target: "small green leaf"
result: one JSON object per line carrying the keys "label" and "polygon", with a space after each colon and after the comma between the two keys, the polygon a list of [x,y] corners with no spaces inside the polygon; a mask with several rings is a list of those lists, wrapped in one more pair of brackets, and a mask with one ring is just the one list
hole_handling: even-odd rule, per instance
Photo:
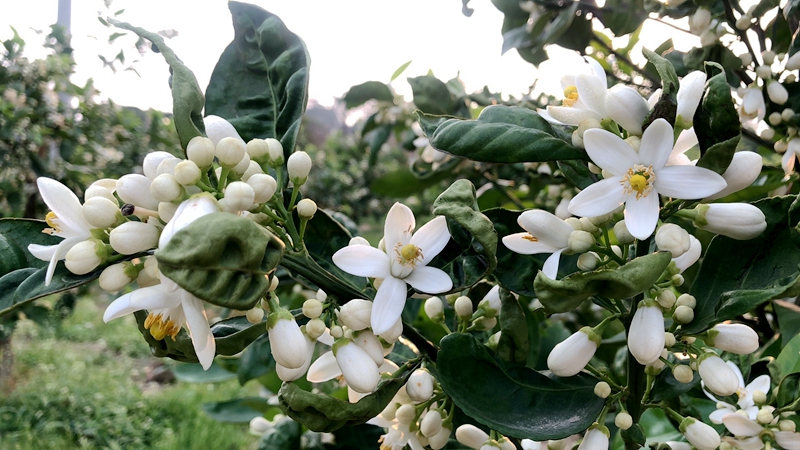
{"label": "small green leaf", "polygon": [[551,378],[529,368],[517,366],[507,366],[491,354],[489,349],[475,340],[470,334],[457,333],[449,335],[442,340],[437,362],[440,382],[445,392],[468,416],[506,436],[536,440],[560,439],[585,430],[598,417],[604,401],[592,393],[596,382],[593,378],[580,375],[568,378]]}
{"label": "small green leaf", "polygon": [[795,373],[800,373],[800,348],[800,334],[790,339],[789,341],[774,360],[768,363],[768,366],[773,382],[781,382],[788,376]]}
{"label": "small green leaf", "polygon": [[241,310],[251,309],[267,291],[270,283],[265,276],[272,272],[281,260],[284,250],[284,243],[251,220],[222,212],[202,216],[176,233],[165,246],[155,252],[161,272],[197,297],[216,305]]}
{"label": "small green leaf", "polygon": [[528,328],[524,311],[515,296],[505,289],[500,289],[501,309],[499,315],[499,320],[502,333],[497,348],[497,353],[499,357],[508,362],[525,365],[529,351]]}
{"label": "small green leaf", "polygon": [[173,370],[176,379],[183,382],[196,383],[213,383],[225,381],[235,378],[236,374],[228,371],[214,363],[206,370],[199,364],[186,363],[177,365]]}
{"label": "small green leaf", "polygon": [[344,96],[345,106],[348,109],[361,105],[370,100],[376,100],[380,101],[393,102],[394,97],[389,87],[384,83],[376,81],[368,81],[358,85],[352,86]]}
{"label": "small green leaf", "polygon": [[273,427],[263,434],[258,443],[258,450],[295,450],[301,448],[301,438],[302,428],[298,423],[290,419],[286,419],[280,421]]}
{"label": "small green leaf", "polygon": [[[44,230],[50,227],[45,221],[28,219],[8,218],[2,218],[0,221],[0,236],[4,237],[11,244],[23,253],[27,263],[22,267],[31,267],[40,268],[48,266],[48,262],[34,257],[27,249],[29,244],[48,245],[56,245],[64,239],[59,237],[45,233]],[[5,274],[0,271],[0,275]]]}
{"label": "small green leaf", "polygon": [[679,79],[671,62],[665,58],[648,49],[644,48],[642,50],[643,54],[655,67],[662,81],[662,96],[668,96],[672,97],[676,94],[679,87]]}
{"label": "small green leaf", "polygon": [[414,104],[419,109],[429,114],[442,115],[454,115],[459,112],[458,104],[451,94],[445,83],[430,74],[425,76],[415,77],[407,79],[412,88]]}
{"label": "small green leaf", "polygon": [[800,373],[791,373],[782,379],[777,390],[777,407],[789,411],[796,411],[800,409]]}
{"label": "small green leaf", "polygon": [[709,147],[697,162],[696,166],[708,169],[720,174],[724,173],[729,166],[740,140],[741,135],[737,135],[728,140],[716,143]]}
{"label": "small green leaf", "polygon": [[245,397],[219,402],[205,403],[200,406],[206,414],[212,418],[220,422],[233,423],[247,423],[254,418],[262,416],[266,411],[273,407],[269,405],[267,399],[259,397]]}
{"label": "small green leaf", "polygon": [[441,151],[481,162],[504,163],[534,162],[575,159],[587,159],[586,153],[574,147],[565,141],[554,136],[553,128],[534,111],[523,107],[489,106],[483,110],[476,120],[450,119],[442,121],[436,117],[420,114],[420,124],[428,137],[432,146]]}
{"label": "small green leaf", "polygon": [[409,60],[409,61],[403,64],[395,70],[390,79],[390,82],[393,81],[399,77],[407,68],[412,62],[412,60]]}
{"label": "small green leaf", "polygon": [[660,252],[637,258],[616,269],[602,269],[586,273],[576,273],[559,280],[552,280],[540,272],[534,282],[534,288],[540,301],[550,313],[568,312],[576,308],[585,300],[595,294],[614,299],[622,299],[632,297],[650,288],[658,279],[671,261],[671,254],[667,252]]}
{"label": "small green leaf", "polygon": [[672,370],[663,370],[656,378],[651,393],[651,400],[655,402],[676,398],[686,393],[699,383],[700,379],[698,372],[693,372],[693,380],[689,383],[682,383],[676,380],[672,374]]}

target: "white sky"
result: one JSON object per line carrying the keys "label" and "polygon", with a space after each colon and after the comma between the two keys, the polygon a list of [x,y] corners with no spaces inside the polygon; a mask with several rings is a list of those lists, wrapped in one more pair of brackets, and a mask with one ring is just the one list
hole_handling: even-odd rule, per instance
{"label": "white sky", "polygon": [[[395,69],[408,60],[414,61],[393,84],[394,89],[410,100],[410,88],[404,78],[426,74],[430,68],[439,79],[446,80],[460,74],[468,92],[478,91],[486,84],[491,90],[519,96],[540,76],[539,89],[554,93],[560,90],[558,80],[579,60],[573,52],[551,47],[550,55],[557,60],[543,63],[538,71],[512,51],[500,56],[502,14],[487,0],[472,0],[470,5],[475,11],[470,19],[461,14],[461,2],[457,0],[406,0],[402,2],[382,0],[253,0],[256,4],[280,16],[289,29],[304,38],[311,57],[310,97],[328,106],[351,86],[369,80],[388,81]],[[168,68],[161,56],[148,51],[135,66],[141,77],[132,72],[113,72],[102,66],[98,53],[111,60],[122,47],[129,59],[139,58],[138,53],[130,47],[135,40],[122,38],[109,45],[106,38],[115,30],[106,29],[97,19],[99,10],[107,14],[125,8],[120,19],[152,31],[175,29],[179,35],[166,42],[197,76],[200,86],[204,91],[218,57],[234,36],[226,0],[115,0],[108,11],[101,0],[72,0],[72,29],[77,69],[72,81],[82,85],[90,76],[104,97],[109,97],[119,104],[171,111],[171,97],[167,86]],[[0,18],[0,40],[11,36],[9,25],[14,26],[27,43],[27,54],[31,59],[43,55],[42,38],[31,29],[47,30],[49,25],[56,22],[58,0],[28,0],[11,2],[6,0]],[[682,34],[654,22],[642,35],[645,45],[653,48],[670,35]],[[692,39],[680,44],[684,49],[691,47]]]}

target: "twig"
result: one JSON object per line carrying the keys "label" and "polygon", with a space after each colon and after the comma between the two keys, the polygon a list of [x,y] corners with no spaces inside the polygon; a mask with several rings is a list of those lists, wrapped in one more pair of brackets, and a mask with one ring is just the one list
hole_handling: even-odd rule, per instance
{"label": "twig", "polygon": [[627,57],[621,54],[600,39],[595,35],[590,39],[595,42],[601,45],[604,49],[615,56],[615,58],[629,66],[629,67],[649,80],[657,87],[660,87],[661,84],[659,80],[654,77],[641,69],[630,61]]}
{"label": "twig", "polygon": [[748,50],[753,58],[754,63],[758,66],[758,59],[757,55],[752,47],[750,42],[743,30],[739,30],[735,25],[736,21],[730,1],[731,0],[724,0],[723,3],[728,24],[733,28],[740,39],[747,46]]}

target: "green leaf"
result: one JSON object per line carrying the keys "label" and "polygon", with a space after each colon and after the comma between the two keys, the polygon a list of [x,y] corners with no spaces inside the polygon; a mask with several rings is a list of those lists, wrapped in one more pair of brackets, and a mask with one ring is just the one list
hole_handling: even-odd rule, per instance
{"label": "green leaf", "polygon": [[674,68],[670,61],[650,50],[643,48],[642,50],[643,54],[656,69],[662,81],[662,96],[667,96],[672,97],[676,94],[679,87],[679,80]]}
{"label": "green leaf", "polygon": [[25,255],[22,250],[2,234],[0,234],[0,276],[4,275],[8,273],[27,266]]}
{"label": "green leaf", "polygon": [[[706,84],[706,89],[693,119],[702,155],[698,165],[722,173],[727,167],[738,143],[741,129],[740,119],[731,95],[731,90],[726,78],[725,70],[719,64],[711,62],[706,64],[707,71],[716,69],[720,72],[709,78]],[[707,155],[716,145],[724,143],[724,150],[716,150],[720,155],[713,156],[717,161],[704,161]],[[719,169],[724,163],[724,168]]]}
{"label": "green leaf", "polygon": [[206,93],[205,115],[218,115],[230,121],[245,141],[255,138],[276,138],[282,143],[286,159],[293,152],[307,102],[309,57],[305,45],[300,37],[288,30],[279,18],[257,6],[236,2],[229,2],[228,6],[233,17],[234,39],[223,52],[212,74]]}
{"label": "green leaf", "polygon": [[[800,373],[792,373],[782,379],[777,390],[777,407],[789,411],[797,411],[800,407]],[[796,358],[799,355],[795,355]]]}
{"label": "green leaf", "polygon": [[412,89],[414,105],[420,110],[427,113],[437,115],[454,115],[459,112],[458,102],[451,94],[445,83],[430,74],[425,76],[413,77],[407,79]]}
{"label": "green leaf", "polygon": [[267,399],[259,397],[245,397],[219,402],[204,403],[201,406],[204,412],[212,418],[220,422],[233,423],[247,423],[251,420],[256,417],[262,416],[268,409],[272,408],[268,403]]}
{"label": "green leaf", "polygon": [[[40,268],[48,266],[48,261],[43,261],[33,256],[28,250],[28,245],[32,243],[43,245],[56,245],[64,239],[43,232],[49,227],[45,221],[28,219],[4,218],[0,220],[0,238],[4,239],[13,248],[16,258],[20,257],[20,251],[24,259],[24,264],[16,268],[29,267]],[[2,260],[9,257],[3,251],[0,255],[0,267],[3,267]],[[0,270],[0,275],[4,275],[12,270],[4,271]]]}
{"label": "green leaf", "polygon": [[[778,324],[778,328],[782,336],[788,337],[800,334],[800,307],[792,303],[782,300],[773,300],[773,310],[777,318]],[[785,339],[782,339],[782,345],[785,346],[787,342]]]}
{"label": "green leaf", "polygon": [[722,322],[744,314],[752,310],[759,305],[767,301],[781,298],[792,297],[800,295],[800,273],[795,275],[776,280],[772,286],[764,289],[741,290],[732,291],[723,293],[720,299],[720,305],[715,315],[714,323]]}
{"label": "green leaf", "polygon": [[651,400],[654,402],[676,398],[689,391],[700,382],[700,378],[698,372],[693,372],[693,380],[689,383],[684,384],[676,380],[672,374],[672,370],[663,370],[656,378],[651,393]]}
{"label": "green leaf", "polygon": [[178,364],[173,370],[176,379],[183,382],[196,383],[213,383],[225,381],[235,378],[237,375],[225,369],[214,363],[206,370],[199,364]]}
{"label": "green leaf", "polygon": [[490,353],[489,349],[467,334],[455,333],[443,338],[437,361],[440,382],[445,392],[468,416],[506,436],[536,440],[560,439],[585,430],[597,417],[603,405],[603,400],[593,394],[596,381],[590,377],[580,375],[568,378],[551,378],[526,367],[506,365]]}
{"label": "green leaf", "polygon": [[290,419],[286,419],[279,422],[272,428],[263,434],[258,444],[258,450],[295,450],[301,448],[301,434],[302,430],[300,424]]}
{"label": "green leaf", "polygon": [[173,118],[181,145],[185,149],[192,138],[203,135],[205,131],[202,118],[204,103],[204,97],[194,74],[166,44],[161,36],[130,24],[109,19],[112,24],[120,28],[126,29],[135,33],[139,36],[152,42],[155,51],[160,52],[170,67],[170,84],[173,100]]}
{"label": "green leaf", "polygon": [[389,87],[384,83],[376,81],[367,81],[367,82],[351,87],[344,96],[345,106],[348,109],[361,105],[370,100],[376,100],[380,101],[393,102],[394,97]]}
{"label": "green leaf", "polygon": [[648,11],[645,10],[643,0],[611,0],[596,12],[600,21],[618,37],[634,32],[644,21],[648,16]]}
{"label": "green leaf", "polygon": [[793,337],[774,360],[768,363],[768,367],[772,377],[773,382],[782,382],[789,375],[795,373],[800,373],[800,334]]}
{"label": "green leaf", "polygon": [[405,367],[398,377],[382,380],[375,391],[354,403],[332,397],[325,394],[316,394],[303,390],[294,383],[284,383],[278,393],[279,402],[286,415],[313,431],[324,432],[331,432],[345,426],[350,426],[362,424],[379,414],[404,384],[413,371],[411,367]]}
{"label": "green leaf", "polygon": [[399,77],[407,68],[412,62],[411,60],[410,60],[403,64],[395,70],[390,79],[390,82],[393,81]]}
{"label": "green leaf", "polygon": [[476,120],[450,119],[442,121],[435,117],[419,113],[420,123],[432,146],[438,150],[480,162],[505,163],[534,162],[575,159],[587,159],[586,154],[563,140],[553,136],[554,132],[551,126],[534,111],[526,108],[497,105],[486,107]]}
{"label": "green leaf", "polygon": [[216,305],[239,310],[251,309],[267,291],[269,282],[266,276],[276,268],[284,253],[284,243],[252,220],[222,212],[201,217],[176,233],[165,246],[156,251],[160,271],[183,288],[197,297]]}
{"label": "green leaf", "polygon": [[529,351],[528,328],[525,313],[515,296],[505,289],[500,289],[501,309],[499,315],[499,320],[502,333],[497,348],[497,355],[505,361],[525,365]]}
{"label": "green leaf", "polygon": [[587,162],[582,160],[559,160],[557,163],[559,168],[564,176],[575,186],[580,189],[584,189],[598,180],[597,176],[590,172]]}
{"label": "green leaf", "polygon": [[729,292],[741,290],[758,290],[777,287],[775,281],[796,275],[800,261],[800,252],[792,241],[791,235],[796,232],[790,228],[788,217],[790,207],[795,200],[796,196],[783,196],[764,199],[754,203],[765,215],[767,227],[759,237],[745,241],[736,240],[722,236],[715,236],[708,246],[690,293],[696,298],[697,304],[694,310],[694,320],[689,324],[682,326],[682,334],[697,334],[707,329],[709,325],[723,320],[716,318],[716,312],[724,294],[728,298],[737,295]]}
{"label": "green leaf", "polygon": [[696,166],[708,169],[720,174],[724,173],[729,166],[740,140],[741,135],[737,135],[728,140],[716,143],[709,147],[697,162]]}
{"label": "green leaf", "polygon": [[275,369],[275,362],[272,357],[268,335],[264,334],[249,345],[239,360],[239,364],[237,372],[239,384],[243,385],[248,381],[259,377]]}
{"label": "green leaf", "polygon": [[441,171],[437,171],[431,176],[421,179],[414,175],[408,168],[403,168],[398,170],[388,173],[374,180],[370,185],[370,190],[375,194],[392,198],[403,199],[415,194],[419,193],[430,187],[435,185],[444,179],[450,176],[449,172]]}
{"label": "green leaf", "polygon": [[550,313],[568,312],[576,308],[585,300],[595,294],[614,299],[623,299],[632,297],[650,288],[659,278],[671,261],[671,254],[667,252],[659,252],[637,258],[616,269],[602,269],[587,273],[579,272],[566,277],[561,280],[552,280],[540,272],[536,277],[534,287],[540,301]]}
{"label": "green leaf", "polygon": [[45,281],[47,269],[46,267],[40,269],[32,268],[19,269],[0,277],[0,317],[5,315],[39,298],[86,284],[99,277],[104,267],[99,268],[92,272],[84,275],[76,275],[67,270],[63,263],[59,263],[54,272],[53,277],[49,286],[45,286]]}

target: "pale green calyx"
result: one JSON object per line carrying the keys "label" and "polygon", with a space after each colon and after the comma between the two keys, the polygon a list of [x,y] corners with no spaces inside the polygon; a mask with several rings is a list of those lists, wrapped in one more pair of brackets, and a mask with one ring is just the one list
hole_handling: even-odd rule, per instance
{"label": "pale green calyx", "polygon": [[270,329],[274,328],[277,324],[279,320],[289,320],[294,321],[294,316],[288,310],[284,309],[278,309],[278,310],[270,313],[268,317],[267,327]]}

